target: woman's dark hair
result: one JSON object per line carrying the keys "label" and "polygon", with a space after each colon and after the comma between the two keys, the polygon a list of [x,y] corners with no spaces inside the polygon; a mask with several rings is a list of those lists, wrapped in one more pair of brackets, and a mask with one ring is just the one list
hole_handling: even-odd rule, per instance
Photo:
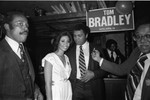
{"label": "woman's dark hair", "polygon": [[87,26],[81,23],[80,24],[76,24],[73,30],[74,31],[83,30],[83,31],[85,35],[90,33],[90,28]]}
{"label": "woman's dark hair", "polygon": [[106,44],[106,48],[108,48],[109,49],[112,43],[113,44],[114,44],[117,49],[117,42],[115,40],[111,39],[110,39],[108,40],[107,40]]}
{"label": "woman's dark hair", "polygon": [[58,49],[58,45],[60,41],[61,37],[66,36],[70,37],[69,38],[70,45],[72,42],[72,38],[71,34],[67,31],[63,31],[65,32],[62,32],[58,35],[57,36],[54,41],[54,51]]}

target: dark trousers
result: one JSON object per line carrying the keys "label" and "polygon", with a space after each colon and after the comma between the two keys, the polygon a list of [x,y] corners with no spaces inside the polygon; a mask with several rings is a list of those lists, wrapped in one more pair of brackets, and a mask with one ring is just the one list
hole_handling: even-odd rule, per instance
{"label": "dark trousers", "polygon": [[77,79],[76,81],[76,85],[74,90],[72,91],[74,91],[73,94],[73,100],[94,100],[93,94],[92,93],[91,86],[87,83],[81,82],[81,81]]}

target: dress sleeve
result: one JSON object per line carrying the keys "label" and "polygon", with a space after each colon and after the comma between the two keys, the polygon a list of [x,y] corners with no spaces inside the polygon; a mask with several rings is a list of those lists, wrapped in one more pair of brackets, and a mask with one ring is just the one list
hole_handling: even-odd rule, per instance
{"label": "dress sleeve", "polygon": [[51,63],[52,65],[54,62],[54,58],[51,54],[47,54],[42,60],[42,67],[44,67],[45,61],[47,61]]}

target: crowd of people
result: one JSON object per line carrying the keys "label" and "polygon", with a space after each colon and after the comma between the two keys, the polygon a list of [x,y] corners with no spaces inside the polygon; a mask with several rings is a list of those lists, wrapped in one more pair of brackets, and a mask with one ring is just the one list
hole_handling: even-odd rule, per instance
{"label": "crowd of people", "polygon": [[[119,76],[124,75],[128,75],[127,80],[125,95],[125,100],[150,100],[149,91],[150,93],[150,68],[149,70],[150,62],[150,23],[145,23],[138,26],[135,31],[133,37],[137,44],[137,48],[135,48],[129,58],[126,59],[121,53],[117,47],[117,42],[111,39],[106,42],[106,49],[103,49],[99,46],[95,44],[88,41],[88,37],[90,33],[90,28],[82,23],[81,23],[74,26],[72,35],[67,31],[62,32],[58,35],[54,41],[54,51],[47,54],[45,56],[42,60],[42,65],[44,68],[44,76],[45,82],[46,100],[106,100],[105,89],[105,84],[103,79],[107,76],[108,72]],[[13,12],[8,15],[5,19],[4,23],[4,27],[6,34],[4,38],[0,42],[0,80],[0,100],[44,100],[44,96],[40,91],[39,87],[35,81],[34,69],[27,50],[24,44],[26,40],[29,33],[29,29],[28,21],[24,14],[19,12]]]}

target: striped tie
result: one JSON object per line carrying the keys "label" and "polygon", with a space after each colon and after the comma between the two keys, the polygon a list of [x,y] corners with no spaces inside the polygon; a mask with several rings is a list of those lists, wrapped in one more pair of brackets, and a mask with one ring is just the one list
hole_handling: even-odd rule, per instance
{"label": "striped tie", "polygon": [[79,61],[79,67],[81,75],[82,76],[85,74],[86,68],[84,55],[83,51],[82,46],[80,46],[80,50]]}
{"label": "striped tie", "polygon": [[140,58],[137,62],[136,64],[130,72],[130,74],[128,76],[127,80],[127,84],[125,94],[125,100],[133,100],[133,97],[136,89],[138,85],[139,84],[143,69],[144,65],[144,62],[147,58],[147,56],[143,55],[145,56],[140,57]]}
{"label": "striped tie", "polygon": [[24,59],[25,56],[24,55],[24,51],[23,47],[24,49],[23,44],[19,44],[20,52],[20,54],[22,62],[26,61]]}

